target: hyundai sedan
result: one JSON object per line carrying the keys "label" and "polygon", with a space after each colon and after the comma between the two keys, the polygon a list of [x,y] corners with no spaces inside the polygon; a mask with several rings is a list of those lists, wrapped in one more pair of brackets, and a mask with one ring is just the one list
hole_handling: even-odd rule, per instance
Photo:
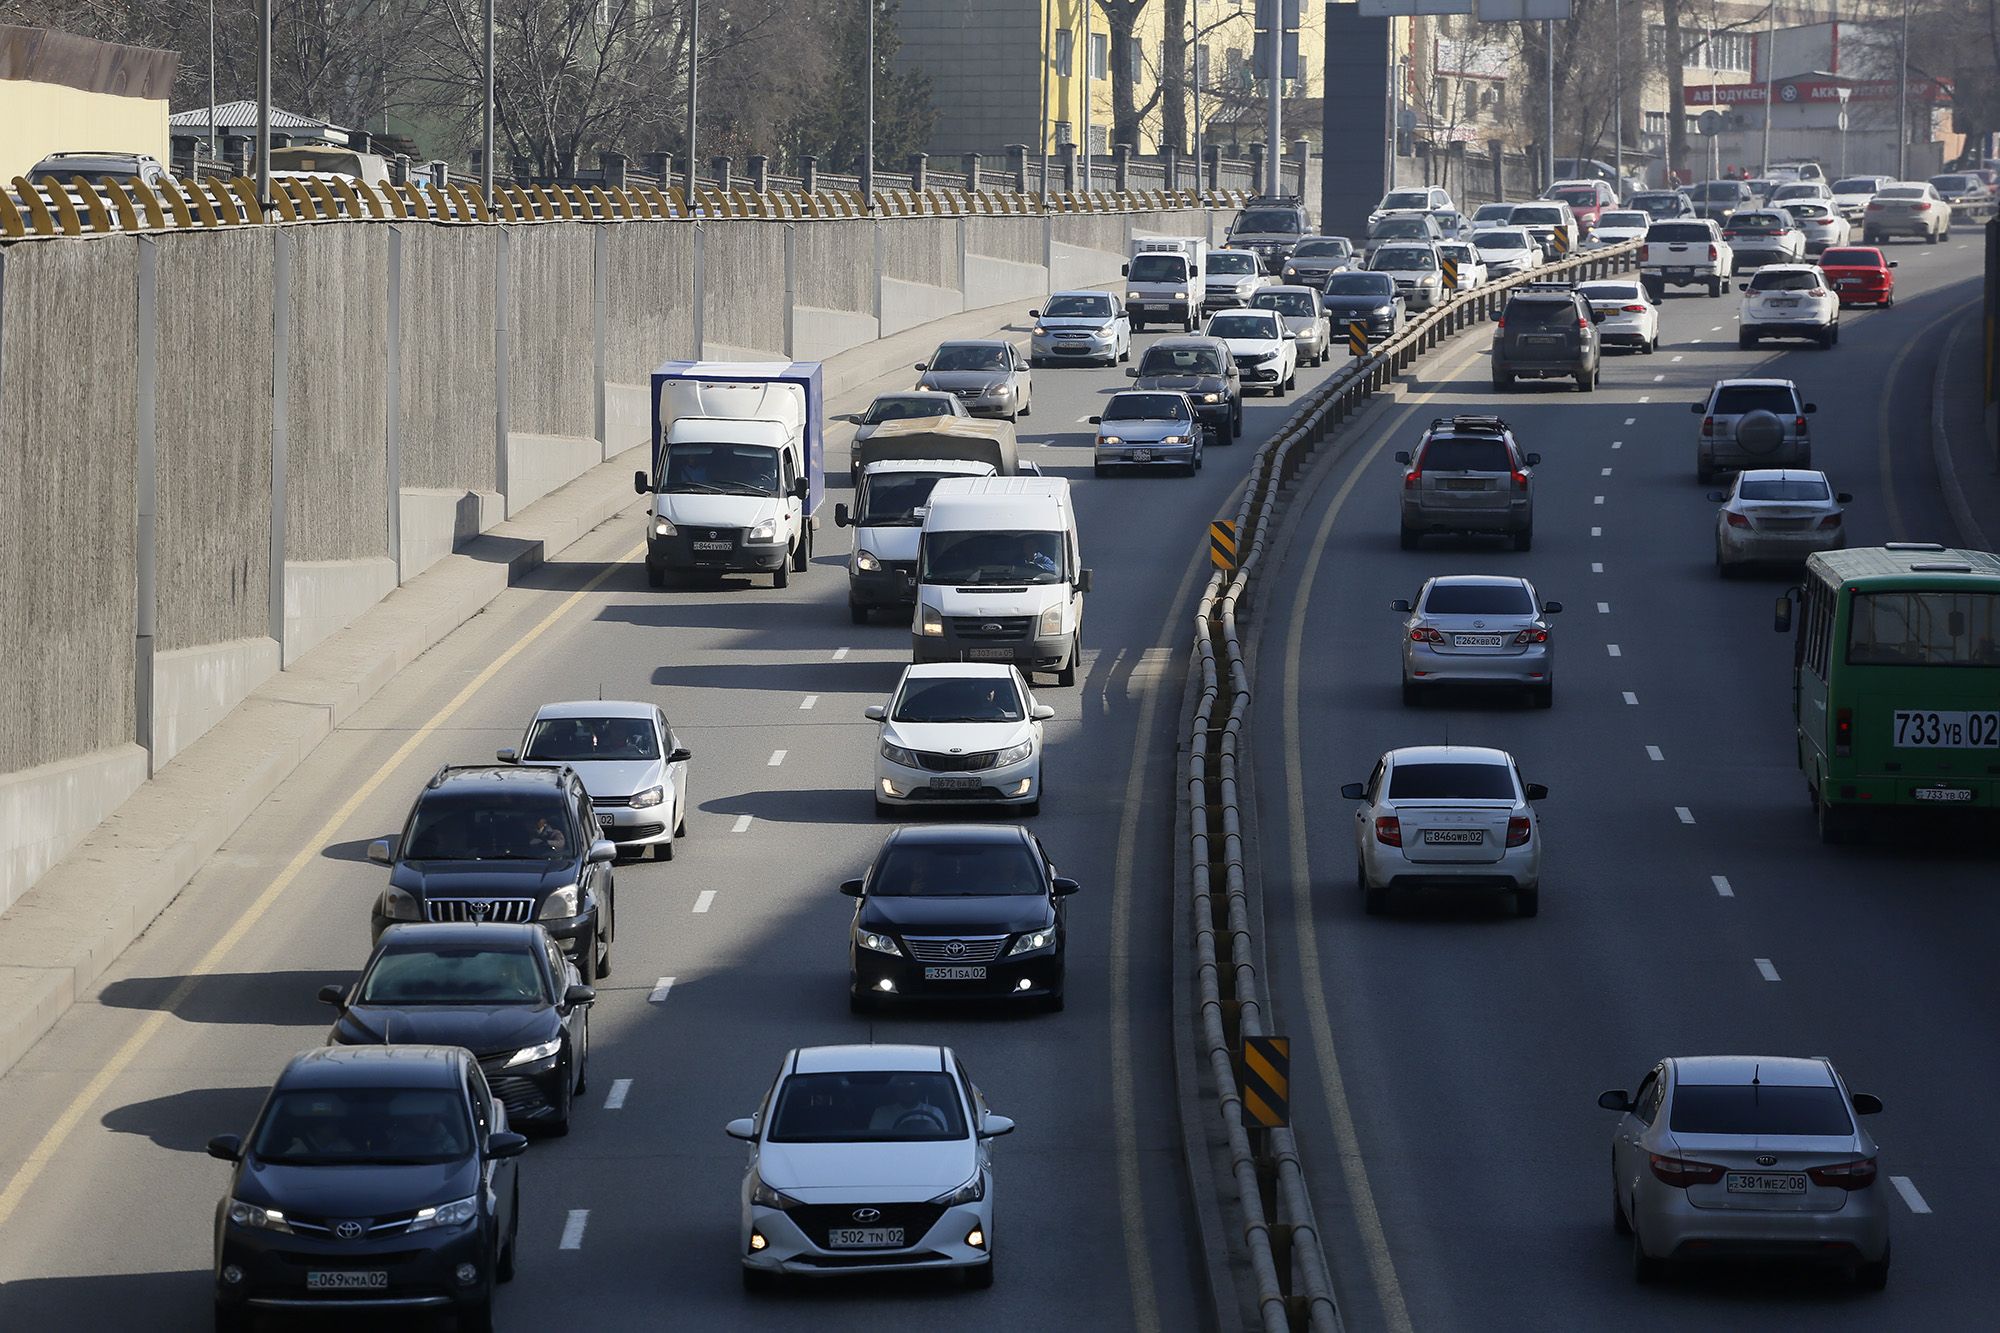
{"label": "hyundai sedan", "polygon": [[1014,1122],[989,1110],[984,1097],[949,1047],[885,1045],[804,1047],[790,1051],[756,1115],[728,1122],[726,1133],[752,1146],[741,1188],[740,1258],[745,1289],[765,1292],[788,1279],[918,1270],[957,1270],[970,1288],[990,1288],[994,1274],[994,1184],[989,1141],[1012,1132]]}
{"label": "hyundai sedan", "polygon": [[1532,584],[1520,577],[1457,575],[1428,579],[1413,602],[1397,598],[1391,608],[1405,615],[1402,642],[1402,698],[1405,705],[1420,704],[1441,685],[1508,686],[1526,689],[1536,707],[1552,706],[1554,648],[1548,616],[1561,613],[1561,602],[1541,602]]}
{"label": "hyundai sedan", "polygon": [[1882,1102],[1870,1094],[1852,1093],[1825,1057],[1705,1056],[1666,1058],[1650,1069],[1633,1095],[1619,1089],[1600,1094],[1599,1107],[1620,1113],[1611,1144],[1611,1221],[1616,1234],[1630,1237],[1634,1276],[1641,1284],[1657,1281],[1673,1263],[1710,1259],[1783,1259],[1838,1266],[1866,1289],[1881,1290],[1887,1285],[1891,1256],[1887,1179],[1880,1174],[1877,1144],[1856,1118],[1881,1112]]}
{"label": "hyundai sedan", "polygon": [[1093,362],[1107,366],[1129,359],[1132,351],[1131,326],[1123,305],[1111,293],[1091,289],[1053,293],[1042,308],[1028,312],[1034,321],[1030,343],[1030,366]]}
{"label": "hyundai sedan", "polygon": [[945,662],[908,665],[887,705],[868,706],[865,716],[880,724],[874,803],[878,814],[890,815],[900,806],[951,804],[1008,805],[1029,816],[1039,813],[1042,794],[1042,722],[1054,716],[1054,709],[1037,703],[1016,666],[1004,663]]}
{"label": "hyundai sedan", "polygon": [[1343,785],[1342,797],[1360,803],[1355,807],[1356,877],[1369,916],[1387,912],[1394,890],[1427,888],[1456,891],[1512,892],[1517,915],[1531,918],[1538,913],[1541,866],[1540,831],[1533,803],[1548,796],[1545,786],[1522,783],[1513,756],[1499,749],[1445,745],[1401,748],[1384,753],[1366,782]]}
{"label": "hyundai sedan", "polygon": [[1202,468],[1204,430],[1186,393],[1134,390],[1113,394],[1100,413],[1087,419],[1098,428],[1093,451],[1094,474],[1100,478],[1120,469],[1170,467],[1192,477]]}
{"label": "hyundai sedan", "polygon": [[1715,561],[1719,575],[1727,578],[1746,565],[1758,562],[1802,563],[1811,553],[1845,547],[1844,506],[1853,499],[1847,492],[1834,492],[1824,472],[1802,469],[1753,469],[1740,472],[1728,491],[1709,491],[1708,498],[1720,505],[1716,518]]}
{"label": "hyundai sedan", "polygon": [[692,753],[681,745],[661,710],[651,703],[589,700],[548,704],[538,709],[518,747],[500,749],[495,756],[501,763],[572,769],[585,785],[602,832],[623,855],[643,856],[649,851],[662,860],[672,860],[677,838],[686,834],[687,791]]}

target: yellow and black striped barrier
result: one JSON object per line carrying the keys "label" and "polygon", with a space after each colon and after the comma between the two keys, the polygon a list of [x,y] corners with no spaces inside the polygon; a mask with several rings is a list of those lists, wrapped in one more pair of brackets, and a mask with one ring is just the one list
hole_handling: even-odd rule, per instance
{"label": "yellow and black striped barrier", "polygon": [[1440,261],[1442,273],[1443,287],[1447,297],[1458,290],[1459,278],[1458,262],[1453,258],[1441,257]]}
{"label": "yellow and black striped barrier", "polygon": [[1368,350],[1368,339],[1366,323],[1358,319],[1347,323],[1347,338],[1350,354],[1356,357],[1366,356]]}
{"label": "yellow and black striped barrier", "polygon": [[1211,562],[1218,570],[1233,571],[1238,565],[1238,552],[1235,521],[1218,519],[1212,522],[1209,529]]}
{"label": "yellow and black striped barrier", "polygon": [[1552,240],[1557,260],[1567,255],[1570,249],[1570,240],[1566,227],[1558,226],[1552,230]]}
{"label": "yellow and black striped barrier", "polygon": [[1269,1129],[1289,1126],[1289,1040],[1286,1036],[1245,1036],[1239,1060],[1239,1089],[1244,1124],[1248,1127]]}

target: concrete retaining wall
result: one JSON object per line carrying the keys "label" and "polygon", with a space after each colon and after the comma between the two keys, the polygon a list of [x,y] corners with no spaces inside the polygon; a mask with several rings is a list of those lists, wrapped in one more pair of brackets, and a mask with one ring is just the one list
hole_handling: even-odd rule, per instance
{"label": "concrete retaining wall", "polygon": [[[704,294],[703,354],[712,359],[748,359],[783,358],[785,342],[783,223],[748,222],[735,225],[703,223]],[[871,256],[861,255],[854,262],[871,263]]]}
{"label": "concrete retaining wall", "polygon": [[499,230],[413,223],[401,225],[401,276],[398,313],[401,322],[399,412],[402,486],[491,493],[496,489],[495,398],[498,380],[495,367],[496,269],[501,240]]}

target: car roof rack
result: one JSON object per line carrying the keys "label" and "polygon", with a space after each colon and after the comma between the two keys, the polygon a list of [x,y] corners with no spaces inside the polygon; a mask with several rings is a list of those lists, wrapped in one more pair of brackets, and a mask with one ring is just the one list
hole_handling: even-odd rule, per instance
{"label": "car roof rack", "polygon": [[1244,207],[1273,206],[1304,207],[1301,196],[1294,194],[1280,194],[1278,195],[1254,195],[1246,203]]}
{"label": "car roof rack", "polygon": [[1430,424],[1430,431],[1449,430],[1477,434],[1507,434],[1510,429],[1505,421],[1497,416],[1489,414],[1461,414],[1448,417],[1434,418]]}

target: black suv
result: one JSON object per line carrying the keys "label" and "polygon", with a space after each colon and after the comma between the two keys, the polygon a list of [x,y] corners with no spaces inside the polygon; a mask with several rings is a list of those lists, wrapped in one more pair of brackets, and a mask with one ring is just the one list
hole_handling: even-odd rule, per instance
{"label": "black suv", "polygon": [[369,859],[391,866],[391,882],[372,908],[372,931],[377,939],[392,922],[540,922],[576,960],[586,986],[610,971],[610,947],[615,934],[612,866],[617,848],[604,838],[581,778],[569,767],[445,766],[439,769],[418,796],[400,837],[375,840],[368,849]]}
{"label": "black suv", "polygon": [[1512,291],[1497,324],[1492,351],[1492,381],[1495,392],[1510,389],[1516,378],[1574,378],[1579,391],[1588,392],[1596,387],[1600,362],[1599,315],[1571,284],[1552,284],[1527,284]]}
{"label": "black suv", "polygon": [[1213,443],[1224,446],[1233,442],[1242,429],[1242,387],[1239,369],[1222,340],[1204,336],[1187,336],[1162,339],[1146,349],[1138,365],[1126,371],[1135,381],[1135,389],[1185,392]]}
{"label": "black suv", "polygon": [[1249,200],[1231,224],[1225,244],[1227,248],[1253,251],[1258,255],[1263,270],[1270,274],[1278,274],[1295,245],[1312,230],[1304,204],[1299,197],[1288,196],[1256,196]]}

